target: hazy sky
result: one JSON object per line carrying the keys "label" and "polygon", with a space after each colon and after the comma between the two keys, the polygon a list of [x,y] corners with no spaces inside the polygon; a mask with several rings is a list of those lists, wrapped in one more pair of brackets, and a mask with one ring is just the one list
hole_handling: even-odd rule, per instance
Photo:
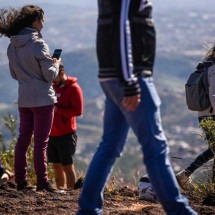
{"label": "hazy sky", "polygon": [[[215,8],[215,0],[166,0],[151,0],[155,6],[155,10],[165,9],[170,8],[183,8],[185,7],[202,9],[200,8],[207,8],[211,9],[211,10]],[[54,0],[53,1],[47,0],[0,0],[0,7],[9,6],[7,5],[16,6],[20,6],[24,4],[30,4],[28,3],[35,4],[43,4],[47,3],[58,4],[68,4],[72,5],[77,6],[91,7],[96,8],[97,4],[97,0],[62,0],[58,1]]]}
{"label": "hazy sky", "polygon": [[53,4],[68,4],[77,6],[94,7],[94,9],[97,5],[96,6],[97,1],[95,0],[62,0],[58,1],[52,0],[54,1],[46,0],[0,0],[0,7],[9,6],[19,6],[25,4],[37,4],[39,5],[48,3]]}

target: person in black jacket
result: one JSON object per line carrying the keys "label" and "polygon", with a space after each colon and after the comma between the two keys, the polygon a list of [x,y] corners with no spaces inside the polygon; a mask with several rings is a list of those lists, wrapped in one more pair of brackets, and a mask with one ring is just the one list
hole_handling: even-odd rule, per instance
{"label": "person in black jacket", "polygon": [[160,114],[160,99],[153,82],[152,74],[155,56],[156,34],[152,16],[152,4],[147,0],[98,0],[98,9],[97,48],[97,54],[99,66],[99,75],[100,83],[106,97],[105,104],[103,134],[101,141],[87,171],[79,201],[79,208],[78,215],[102,215],[103,192],[106,184],[109,178],[116,160],[121,155],[125,143],[129,128],[132,128],[141,146],[148,175],[159,200],[167,214],[197,214],[190,207],[186,198],[180,194],[178,185],[172,168],[168,158],[168,150],[167,141],[162,128]]}

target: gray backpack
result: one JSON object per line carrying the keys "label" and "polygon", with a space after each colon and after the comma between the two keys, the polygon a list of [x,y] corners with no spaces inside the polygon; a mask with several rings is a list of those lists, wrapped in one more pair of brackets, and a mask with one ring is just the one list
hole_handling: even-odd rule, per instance
{"label": "gray backpack", "polygon": [[208,74],[208,68],[213,65],[213,61],[204,61],[206,62],[199,63],[196,68],[196,69],[189,77],[185,86],[186,102],[189,110],[196,111],[201,111],[205,110],[211,106],[211,105],[209,97],[209,93]]}

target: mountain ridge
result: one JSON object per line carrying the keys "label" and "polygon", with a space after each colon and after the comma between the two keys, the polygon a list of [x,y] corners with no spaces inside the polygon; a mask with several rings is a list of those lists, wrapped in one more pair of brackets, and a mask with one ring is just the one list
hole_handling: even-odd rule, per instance
{"label": "mountain ridge", "polygon": [[[171,5],[181,3],[178,1],[168,5],[169,1],[162,5],[165,9],[156,7],[156,1],[154,1],[155,5],[154,16],[157,32],[157,51],[154,72],[154,79],[157,89],[162,101],[161,109],[163,125],[171,148],[171,158],[180,155],[184,158],[179,160],[172,159],[176,172],[188,162],[185,158],[193,158],[207,146],[199,135],[198,124],[196,113],[191,112],[187,109],[185,101],[184,88],[185,81],[188,76],[194,69],[197,62],[201,60],[206,49],[204,44],[211,45],[215,32],[215,13],[205,6],[204,8],[199,7],[201,11],[191,7],[186,7],[182,10],[174,6],[173,10]],[[49,45],[51,54],[55,48],[63,48],[62,57],[66,71],[69,75],[76,76],[84,92],[85,104],[83,117],[78,119],[78,126],[79,142],[76,155],[77,161],[77,167],[86,165],[89,161],[99,142],[102,132],[102,121],[104,100],[104,96],[101,90],[97,76],[98,71],[95,50],[96,24],[96,8],[92,9],[86,8],[89,1],[82,7],[69,7],[65,4],[56,5],[47,3],[50,1],[43,1],[45,12],[45,27],[42,33],[45,40]],[[9,41],[8,38],[0,38],[0,69],[1,73],[0,88],[1,92],[0,97],[0,115],[1,117],[10,112],[17,116],[17,105],[16,105],[18,86],[15,80],[10,77],[6,52]],[[144,172],[142,165],[142,157],[139,144],[131,131],[125,149],[124,154],[116,166],[116,170],[127,166],[131,166],[124,172],[128,177],[135,174],[134,170],[139,169],[140,172]],[[0,125],[0,131],[6,131],[2,123]],[[6,139],[10,138],[8,132],[4,133]],[[28,1],[15,1],[19,3]],[[119,165],[122,161],[125,165]]]}

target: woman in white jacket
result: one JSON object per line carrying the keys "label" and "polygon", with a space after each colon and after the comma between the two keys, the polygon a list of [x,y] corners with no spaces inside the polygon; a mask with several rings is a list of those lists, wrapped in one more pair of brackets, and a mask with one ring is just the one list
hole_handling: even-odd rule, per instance
{"label": "woman in white jacket", "polygon": [[26,154],[31,141],[32,135],[34,135],[34,166],[37,178],[37,191],[45,189],[50,192],[55,191],[48,179],[47,172],[47,166],[46,151],[48,139],[53,119],[53,115],[54,105],[57,101],[52,86],[52,82],[58,74],[60,61],[51,58],[48,46],[42,38],[40,31],[42,30],[44,21],[44,12],[38,5],[27,5],[19,9],[10,8],[0,10],[0,35],[10,37],[10,42],[7,53],[9,61],[9,66],[12,77],[18,81],[19,88],[18,95],[18,106],[20,118],[19,134],[15,150],[15,178],[17,185],[17,190],[24,190],[30,188],[27,179],[27,167]]}

